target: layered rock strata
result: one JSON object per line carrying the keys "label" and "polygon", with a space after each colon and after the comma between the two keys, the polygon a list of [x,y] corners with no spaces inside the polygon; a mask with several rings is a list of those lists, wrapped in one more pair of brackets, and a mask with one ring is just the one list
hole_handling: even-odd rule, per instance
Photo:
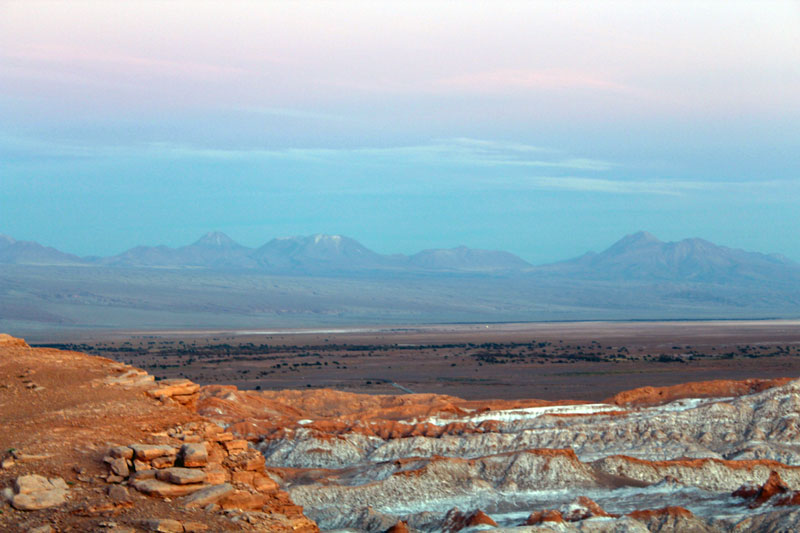
{"label": "layered rock strata", "polygon": [[[587,532],[601,522],[636,530],[679,531],[686,528],[702,531],[734,531],[744,522],[757,530],[784,521],[790,529],[796,519],[791,496],[784,499],[784,505],[767,505],[756,509],[730,495],[742,485],[762,486],[775,472],[791,491],[800,489],[800,382],[788,380],[748,380],[740,382],[720,381],[627,391],[599,404],[534,401],[469,402],[452,397],[432,395],[368,396],[330,391],[252,392],[217,386],[200,388],[197,410],[252,439],[289,492],[323,528],[383,531],[401,522],[411,531],[438,531],[452,526],[453,507],[466,515],[480,510],[503,528],[557,528]],[[579,496],[594,501],[604,514],[569,510]]]}

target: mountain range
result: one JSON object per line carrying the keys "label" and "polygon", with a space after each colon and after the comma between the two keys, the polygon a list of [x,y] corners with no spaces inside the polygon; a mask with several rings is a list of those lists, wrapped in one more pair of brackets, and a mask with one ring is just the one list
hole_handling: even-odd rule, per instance
{"label": "mountain range", "polygon": [[244,247],[223,233],[214,231],[206,234],[192,244],[176,248],[164,246],[137,246],[115,256],[82,258],[31,242],[18,241],[0,234],[0,263],[39,265],[93,265],[135,268],[200,268],[214,270],[255,270],[273,273],[310,274],[351,273],[370,271],[431,271],[476,272],[519,271],[532,268],[530,264],[508,252],[472,249],[462,246],[451,249],[429,249],[410,256],[398,254],[385,255],[374,252],[355,240],[345,236],[318,234],[314,235],[276,238],[257,248]]}
{"label": "mountain range", "polygon": [[0,235],[0,328],[29,334],[61,328],[184,329],[202,328],[327,327],[335,325],[586,320],[635,320],[800,317],[800,264],[783,257],[727,248],[698,238],[665,243],[645,231],[626,236],[605,250],[537,267],[508,252],[457,248],[425,250],[412,255],[382,255],[345,236],[328,235],[276,238],[257,248],[244,247],[220,232],[212,232],[183,247],[139,246],[110,257],[80,257],[38,244]]}
{"label": "mountain range", "polygon": [[702,239],[690,238],[675,242],[664,242],[644,231],[628,235],[600,253],[590,252],[576,258],[546,265],[534,266],[510,252],[473,249],[463,246],[447,249],[430,249],[408,256],[399,254],[387,255],[376,253],[350,237],[323,234],[276,238],[257,248],[244,247],[223,233],[215,231],[206,234],[192,244],[176,248],[164,246],[138,246],[115,256],[82,258],[33,242],[18,241],[0,234],[0,263],[24,265],[75,265],[116,267],[261,271],[271,273],[306,275],[377,273],[427,273],[516,274],[585,280],[624,281],[683,281],[713,283],[766,282],[800,282],[800,264],[776,254],[769,255],[720,246]]}

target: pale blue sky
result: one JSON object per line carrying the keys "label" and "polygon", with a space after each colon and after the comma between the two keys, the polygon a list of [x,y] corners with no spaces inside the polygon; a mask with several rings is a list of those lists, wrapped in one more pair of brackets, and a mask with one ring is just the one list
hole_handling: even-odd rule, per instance
{"label": "pale blue sky", "polygon": [[603,248],[623,235],[643,228],[668,241],[696,235],[725,245],[800,258],[800,9],[796,2],[296,2],[92,2],[0,2],[0,232],[84,255],[117,253],[138,243],[184,245],[208,230],[220,230],[253,247],[276,236],[341,232],[382,253],[411,253],[424,248],[460,245],[509,250],[536,264]]}

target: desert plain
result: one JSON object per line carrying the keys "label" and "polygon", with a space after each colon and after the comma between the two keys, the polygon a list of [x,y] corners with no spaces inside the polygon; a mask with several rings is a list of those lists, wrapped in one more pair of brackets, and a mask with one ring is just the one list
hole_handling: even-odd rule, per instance
{"label": "desert plain", "polygon": [[31,345],[62,348],[100,355],[140,367],[159,378],[186,378],[201,384],[231,384],[243,389],[270,390],[320,388],[375,394],[430,393],[445,394],[467,399],[523,399],[602,401],[620,391],[645,386],[668,386],[690,381],[764,379],[800,376],[800,320],[731,321],[593,322],[507,323],[386,326],[361,326],[314,329],[265,328],[244,330],[96,331],[28,335]]}

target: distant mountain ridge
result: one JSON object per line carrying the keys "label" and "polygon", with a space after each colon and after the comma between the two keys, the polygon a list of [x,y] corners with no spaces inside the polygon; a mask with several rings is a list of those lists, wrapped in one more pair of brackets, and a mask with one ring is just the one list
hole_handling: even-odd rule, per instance
{"label": "distant mountain ridge", "polygon": [[392,266],[392,258],[372,251],[353,239],[338,235],[315,234],[317,235],[276,238],[256,250],[251,256],[262,266],[268,269],[309,271],[330,270],[336,271],[365,270],[387,268]]}
{"label": "distant mountain ridge", "polygon": [[513,271],[530,268],[530,264],[509,252],[473,249],[462,246],[456,248],[425,250],[411,256],[399,254],[385,255],[374,252],[355,240],[346,236],[321,234],[275,238],[258,248],[252,248],[241,245],[222,232],[212,230],[191,244],[176,248],[163,245],[151,246],[143,245],[132,248],[114,256],[82,258],[34,243],[23,243],[30,248],[35,248],[36,253],[22,253],[23,245],[8,236],[0,235],[0,263],[13,264],[92,265],[135,268],[199,268],[215,270],[254,270],[279,273],[313,274],[335,273],[425,271],[472,272]]}
{"label": "distant mountain ridge", "polygon": [[515,255],[508,252],[471,249],[465,246],[460,246],[452,249],[428,249],[413,255],[409,259],[410,264],[422,268],[438,270],[461,270],[467,268],[477,271],[518,270],[530,269],[532,265]]}
{"label": "distant mountain ridge", "polygon": [[230,270],[241,270],[308,275],[376,273],[426,272],[487,274],[502,273],[575,279],[615,281],[667,281],[719,283],[800,281],[800,265],[778,254],[769,255],[724,247],[699,238],[692,238],[674,242],[663,242],[652,234],[642,231],[624,237],[600,253],[591,252],[570,260],[535,267],[510,252],[472,249],[464,246],[447,249],[428,249],[409,256],[399,254],[387,255],[376,253],[355,240],[346,236],[321,234],[276,238],[257,248],[244,247],[222,232],[211,231],[189,245],[176,248],[164,246],[137,246],[115,256],[83,259],[33,242],[22,242],[0,234],[0,263],[40,265],[96,265],[113,267]]}
{"label": "distant mountain ridge", "polygon": [[213,231],[206,234],[192,244],[177,248],[172,248],[165,246],[138,246],[115,256],[98,259],[98,263],[103,265],[127,267],[195,268],[220,269],[242,269],[255,268],[259,265],[250,256],[252,249],[239,244],[222,232]]}
{"label": "distant mountain ridge", "polygon": [[51,247],[47,247],[35,242],[29,241],[18,241],[9,236],[0,234],[0,264],[4,263],[11,264],[46,265],[78,265],[86,262],[77,256],[63,252]]}
{"label": "distant mountain ridge", "polygon": [[599,254],[591,252],[577,258],[539,267],[538,272],[572,278],[617,281],[682,281],[711,283],[781,281],[800,280],[800,265],[778,254],[765,254],[724,247],[699,238],[690,238],[675,242],[663,242],[650,233],[642,231],[624,237]]}
{"label": "distant mountain ridge", "polygon": [[7,328],[29,327],[166,328],[262,328],[282,324],[288,327],[328,326],[335,324],[393,324],[471,322],[512,322],[574,320],[620,320],[800,318],[800,265],[783,257],[727,248],[698,238],[665,243],[645,231],[626,236],[603,251],[552,264],[532,266],[511,253],[463,248],[425,250],[409,256],[378,254],[349,237],[322,234],[274,239],[257,248],[243,246],[221,232],[212,232],[182,247],[139,246],[109,258],[79,257],[37,244],[0,236],[0,324]]}

